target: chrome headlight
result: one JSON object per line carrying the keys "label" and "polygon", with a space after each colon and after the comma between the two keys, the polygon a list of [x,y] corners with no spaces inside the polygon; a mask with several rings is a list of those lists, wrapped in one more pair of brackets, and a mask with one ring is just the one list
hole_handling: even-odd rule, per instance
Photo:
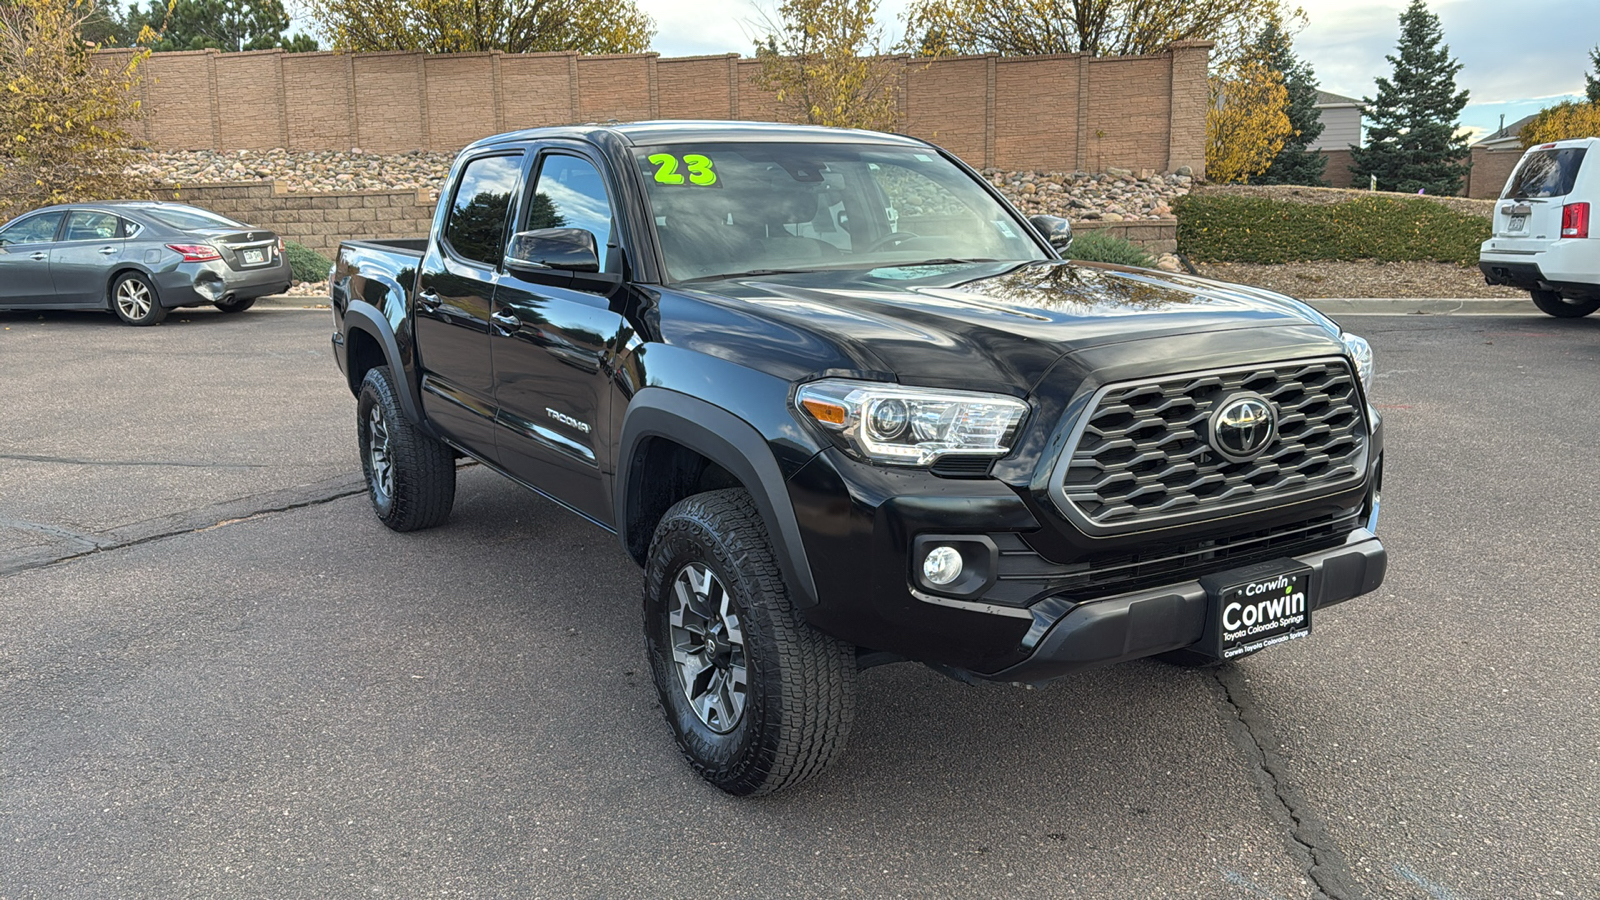
{"label": "chrome headlight", "polygon": [[903,387],[894,384],[836,379],[825,379],[803,385],[796,394],[796,405],[804,414],[830,432],[853,455],[879,463],[926,466],[947,455],[975,455],[997,457],[1006,454],[1028,407],[1025,401],[999,394]]}
{"label": "chrome headlight", "polygon": [[1374,360],[1373,351],[1368,341],[1361,337],[1350,333],[1341,333],[1340,337],[1354,365],[1365,392],[1370,394],[1373,385],[1374,369]]}

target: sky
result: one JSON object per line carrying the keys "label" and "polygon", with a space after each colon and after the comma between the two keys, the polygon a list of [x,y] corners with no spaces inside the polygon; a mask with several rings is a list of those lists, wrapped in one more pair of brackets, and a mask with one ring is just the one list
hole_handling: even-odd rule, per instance
{"label": "sky", "polygon": [[[1471,94],[1460,124],[1475,136],[1497,129],[1501,113],[1509,123],[1563,99],[1578,99],[1584,90],[1583,74],[1590,66],[1586,51],[1600,43],[1600,0],[1434,0],[1429,7],[1439,16],[1447,45],[1464,67],[1457,77],[1457,85]],[[1370,97],[1376,93],[1375,78],[1393,72],[1385,56],[1394,52],[1399,35],[1398,17],[1410,0],[1299,0],[1309,22],[1294,42],[1297,53],[1311,64],[1323,90],[1352,97]],[[654,48],[665,56],[750,52],[761,13],[754,0],[636,0],[658,22]],[[906,0],[883,0],[879,17],[898,38]]]}

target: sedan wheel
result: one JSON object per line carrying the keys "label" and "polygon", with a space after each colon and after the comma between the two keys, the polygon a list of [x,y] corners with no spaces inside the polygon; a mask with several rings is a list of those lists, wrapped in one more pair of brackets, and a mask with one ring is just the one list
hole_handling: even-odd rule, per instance
{"label": "sedan wheel", "polygon": [[113,284],[111,290],[111,306],[121,320],[129,324],[139,326],[156,325],[164,319],[167,311],[160,304],[153,287],[142,274],[128,273],[118,278]]}

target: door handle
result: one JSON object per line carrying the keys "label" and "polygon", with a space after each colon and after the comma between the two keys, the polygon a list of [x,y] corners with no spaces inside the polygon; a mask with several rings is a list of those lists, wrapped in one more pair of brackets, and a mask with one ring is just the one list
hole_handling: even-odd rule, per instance
{"label": "door handle", "polygon": [[31,259],[35,261],[44,261],[48,259],[49,254],[46,252],[35,252],[30,255]]}
{"label": "door handle", "polygon": [[518,331],[522,326],[522,320],[514,314],[506,311],[501,311],[491,315],[491,319],[499,328],[508,333]]}
{"label": "door handle", "polygon": [[438,310],[442,305],[442,299],[434,290],[428,289],[420,293],[417,298],[418,305],[428,312],[433,312]]}
{"label": "door handle", "polygon": [[112,246],[108,246],[100,249],[98,252],[105,255],[110,255],[118,252],[116,247]]}

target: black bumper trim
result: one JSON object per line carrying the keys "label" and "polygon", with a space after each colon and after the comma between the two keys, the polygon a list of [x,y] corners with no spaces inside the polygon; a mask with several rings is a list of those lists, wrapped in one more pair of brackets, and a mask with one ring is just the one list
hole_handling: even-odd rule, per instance
{"label": "black bumper trim", "polygon": [[[997,681],[1042,684],[1082,670],[1140,658],[1193,645],[1202,639],[1207,611],[1207,593],[1198,580],[1072,606],[1038,638],[1035,651],[1027,660],[993,673],[979,673],[982,677]],[[1295,558],[1312,568],[1314,611],[1373,591],[1383,582],[1388,554],[1372,532],[1358,528],[1344,545]]]}

